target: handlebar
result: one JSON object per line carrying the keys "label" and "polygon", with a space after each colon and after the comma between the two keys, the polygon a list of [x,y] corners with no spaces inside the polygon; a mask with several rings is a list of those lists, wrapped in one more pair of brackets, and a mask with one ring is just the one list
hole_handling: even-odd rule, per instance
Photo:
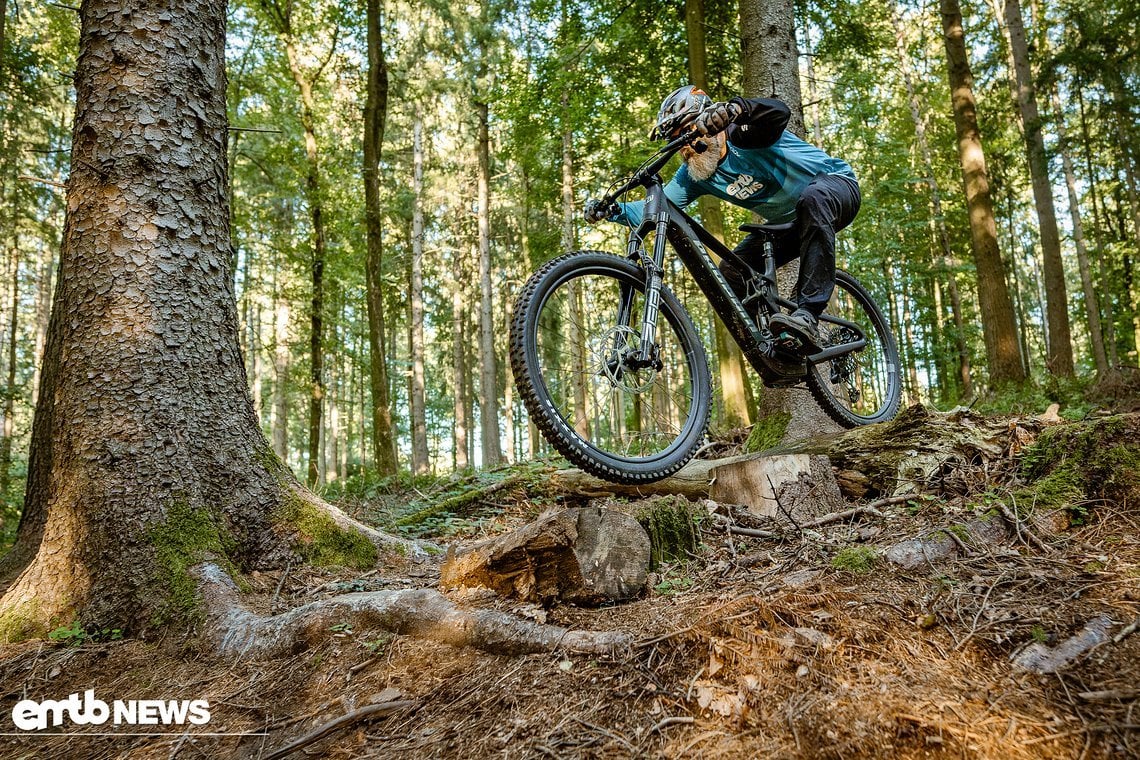
{"label": "handlebar", "polygon": [[644,184],[647,179],[656,175],[681,148],[691,144],[697,139],[706,136],[694,131],[685,133],[669,142],[658,151],[657,156],[644,165],[623,185],[600,200],[600,204],[605,208],[616,201],[616,199],[635,187]]}

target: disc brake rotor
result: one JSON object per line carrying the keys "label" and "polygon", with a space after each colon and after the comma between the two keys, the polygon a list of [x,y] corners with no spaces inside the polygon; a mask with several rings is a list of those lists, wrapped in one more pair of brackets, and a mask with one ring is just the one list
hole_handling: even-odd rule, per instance
{"label": "disc brake rotor", "polygon": [[641,338],[637,331],[628,326],[615,326],[595,337],[590,343],[591,352],[598,366],[598,374],[605,376],[614,388],[630,394],[640,394],[650,389],[656,379],[658,372],[654,367],[635,368],[630,366],[627,360],[636,355],[640,348]]}

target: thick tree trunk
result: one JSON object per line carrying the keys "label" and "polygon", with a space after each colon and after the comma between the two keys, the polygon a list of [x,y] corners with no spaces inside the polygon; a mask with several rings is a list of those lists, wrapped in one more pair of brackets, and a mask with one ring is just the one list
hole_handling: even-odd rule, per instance
{"label": "thick tree trunk", "polygon": [[1024,381],[1026,377],[1019,355],[1016,325],[1004,267],[998,247],[996,230],[984,153],[978,128],[972,76],[968,62],[960,9],[957,0],[941,0],[944,40],[948,62],[948,74],[970,223],[972,245],[976,269],[984,339],[986,347],[991,385]]}
{"label": "thick tree trunk", "polygon": [[367,92],[364,114],[363,174],[365,191],[367,254],[366,269],[372,404],[372,440],[375,469],[382,475],[394,474],[398,467],[393,432],[387,363],[387,341],[382,292],[383,247],[382,238],[382,212],[380,201],[379,163],[385,127],[389,84],[381,30],[380,0],[367,0],[366,18],[368,55]]}
{"label": "thick tree trunk", "polygon": [[416,117],[413,126],[413,194],[412,251],[410,292],[411,310],[410,340],[411,358],[412,468],[416,475],[428,474],[430,467],[427,440],[425,398],[423,277],[423,248],[424,234],[423,211],[423,164],[422,121]]}
{"label": "thick tree trunk", "polygon": [[114,0],[88,0],[83,4],[80,51],[75,76],[77,101],[64,242],[33,431],[27,492],[17,548],[4,558],[0,575],[8,585],[0,604],[0,638],[12,638],[76,619],[89,629],[118,628],[133,634],[165,621],[191,620],[198,604],[189,566],[208,557],[234,568],[268,567],[292,557],[303,525],[319,525],[338,536],[362,527],[305,493],[273,455],[257,424],[239,348],[237,311],[232,286],[225,153],[225,0],[200,0],[126,7]]}
{"label": "thick tree trunk", "polygon": [[1074,370],[1065,278],[1060,246],[1060,240],[1038,105],[1029,59],[1029,53],[1019,0],[1004,0],[1004,15],[1010,40],[1016,83],[1016,98],[1024,126],[1024,140],[1039,227],[1043,259],[1043,269],[1049,339],[1047,349],[1046,365],[1054,375],[1071,376]]}
{"label": "thick tree trunk", "polygon": [[499,411],[497,387],[497,374],[494,344],[492,269],[490,243],[490,162],[489,111],[487,103],[477,102],[476,107],[478,118],[478,221],[480,301],[479,337],[480,357],[480,374],[479,397],[482,456],[482,466],[487,467],[497,466],[502,459],[499,432]]}
{"label": "thick tree trunk", "polygon": [[[777,97],[789,106],[792,116],[786,129],[801,138],[805,136],[795,34],[794,5],[791,1],[765,2],[758,0],[739,0],[744,97]],[[827,431],[837,432],[840,428],[821,410],[804,387],[785,389],[765,389],[760,398],[758,418],[788,419],[781,437],[781,443]],[[799,266],[797,261],[784,266],[778,271],[778,282],[781,292],[787,295],[793,294]]]}
{"label": "thick tree trunk", "polygon": [[945,222],[940,191],[934,169],[932,154],[926,136],[925,126],[913,81],[911,58],[907,51],[904,29],[899,17],[896,13],[893,17],[895,27],[898,58],[907,92],[912,119],[915,127],[916,141],[922,158],[924,170],[931,193],[931,206],[937,234],[939,255],[938,264],[941,271],[940,281],[945,282],[950,298],[955,331],[955,346],[958,357],[958,380],[961,385],[962,396],[968,398],[973,392],[969,350],[967,343],[960,294],[952,267],[954,257]]}

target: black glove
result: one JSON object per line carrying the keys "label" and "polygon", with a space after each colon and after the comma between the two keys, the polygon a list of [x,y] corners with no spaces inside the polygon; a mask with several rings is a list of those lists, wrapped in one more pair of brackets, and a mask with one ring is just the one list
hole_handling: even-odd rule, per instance
{"label": "black glove", "polygon": [[597,199],[591,199],[586,202],[583,215],[586,222],[593,224],[605,220],[618,213],[620,210],[616,204],[611,202],[607,205],[603,205],[601,201]]}
{"label": "black glove", "polygon": [[713,104],[700,113],[693,123],[695,131],[703,135],[713,135],[722,131],[739,116],[743,109],[738,103],[730,102],[722,102]]}

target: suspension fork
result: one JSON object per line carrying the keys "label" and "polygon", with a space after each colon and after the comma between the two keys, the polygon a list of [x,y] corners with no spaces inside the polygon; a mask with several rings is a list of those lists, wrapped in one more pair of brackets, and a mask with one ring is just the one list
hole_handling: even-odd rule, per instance
{"label": "suspension fork", "polygon": [[[645,206],[645,218],[637,234],[631,236],[631,247],[637,241],[638,252],[646,272],[644,313],[642,317],[641,344],[637,362],[645,366],[652,364],[656,359],[654,353],[663,279],[663,267],[669,220],[669,216],[662,189],[659,183],[649,186]],[[643,253],[643,231],[652,226],[655,232],[652,257],[645,257]]]}

